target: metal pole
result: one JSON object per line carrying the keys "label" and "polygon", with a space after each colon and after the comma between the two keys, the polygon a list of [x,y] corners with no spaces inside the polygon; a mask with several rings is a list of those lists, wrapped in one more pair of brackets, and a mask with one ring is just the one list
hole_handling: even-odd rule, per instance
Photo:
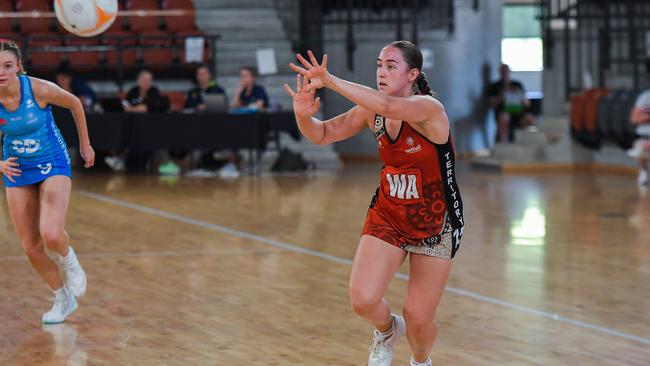
{"label": "metal pole", "polygon": [[637,42],[635,22],[634,9],[635,4],[632,2],[627,2],[627,16],[629,24],[629,36],[628,40],[629,44],[630,59],[631,59],[633,70],[633,86],[635,91],[639,91],[639,65],[637,55]]}
{"label": "metal pole", "polygon": [[418,45],[418,15],[419,1],[417,0],[413,0],[412,13],[412,31],[411,42],[415,44],[416,45]]}
{"label": "metal pole", "polygon": [[570,48],[569,41],[570,43],[569,30],[569,17],[568,12],[565,12],[564,17],[564,64],[565,93],[565,100],[569,100],[570,95],[571,83],[571,67],[570,60],[571,62],[570,53]]}
{"label": "metal pole", "polygon": [[347,30],[346,41],[347,61],[348,69],[352,72],[354,69],[354,55],[355,47],[354,42],[352,14],[353,14],[353,5],[352,0],[347,0]]}

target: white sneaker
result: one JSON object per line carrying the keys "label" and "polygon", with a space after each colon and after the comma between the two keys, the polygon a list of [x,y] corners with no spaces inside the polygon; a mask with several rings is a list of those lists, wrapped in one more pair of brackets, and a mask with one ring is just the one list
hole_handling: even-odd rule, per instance
{"label": "white sneaker", "polygon": [[80,264],[72,247],[69,245],[69,255],[65,258],[60,258],[61,269],[65,275],[65,285],[75,297],[80,297],[85,294],[87,283],[86,275]]}
{"label": "white sneaker", "polygon": [[431,358],[429,358],[423,363],[419,363],[417,362],[411,357],[409,364],[409,366],[432,366],[432,362]]}
{"label": "white sneaker", "polygon": [[119,172],[121,172],[125,170],[125,164],[123,159],[119,157],[115,157],[107,156],[104,160],[107,165],[114,171]]}
{"label": "white sneaker", "polygon": [[54,303],[51,309],[43,315],[42,320],[43,324],[55,324],[64,322],[67,317],[68,316],[77,309],[77,302],[74,296],[65,288],[65,295],[55,297]]}
{"label": "white sneaker", "polygon": [[219,176],[223,178],[236,178],[240,176],[240,173],[237,167],[234,163],[226,163],[218,172]]}
{"label": "white sneaker", "polygon": [[368,362],[368,366],[390,366],[393,358],[393,349],[399,340],[406,332],[406,325],[402,316],[395,314],[391,314],[393,321],[393,333],[389,338],[384,338],[379,330],[375,330],[373,336],[373,343],[369,350],[370,352]]}
{"label": "white sneaker", "polygon": [[640,186],[642,186],[647,185],[649,180],[648,173],[647,169],[641,169],[640,168],[639,173],[637,180],[637,184]]}
{"label": "white sneaker", "polygon": [[214,171],[203,169],[197,169],[189,171],[186,174],[187,177],[193,177],[204,178],[215,177],[219,174]]}

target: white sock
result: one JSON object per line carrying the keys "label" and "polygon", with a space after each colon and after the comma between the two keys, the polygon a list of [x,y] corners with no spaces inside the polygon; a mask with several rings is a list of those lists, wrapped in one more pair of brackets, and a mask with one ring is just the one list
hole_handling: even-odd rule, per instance
{"label": "white sock", "polygon": [[64,299],[69,297],[70,296],[65,286],[62,286],[62,287],[58,289],[53,291],[56,299]]}
{"label": "white sock", "polygon": [[61,263],[62,263],[64,267],[66,267],[73,266],[78,264],[78,261],[75,253],[72,247],[68,245],[68,250],[69,248],[68,255],[66,256],[60,256]]}
{"label": "white sock", "polygon": [[384,332],[381,332],[382,337],[385,339],[387,339],[391,337],[393,333],[393,331],[395,327],[395,320],[392,314],[391,315],[391,325],[390,329]]}
{"label": "white sock", "polygon": [[410,366],[432,366],[432,360],[431,362],[430,356],[425,362],[421,363],[417,362],[411,356],[410,362]]}

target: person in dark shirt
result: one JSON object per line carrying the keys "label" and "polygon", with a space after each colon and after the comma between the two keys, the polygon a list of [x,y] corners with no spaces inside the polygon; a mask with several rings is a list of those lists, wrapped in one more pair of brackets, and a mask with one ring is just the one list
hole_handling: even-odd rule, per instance
{"label": "person in dark shirt", "polygon": [[162,95],[157,87],[153,85],[153,74],[147,70],[143,70],[138,74],[137,81],[137,85],[131,88],[122,102],[123,107],[125,112],[137,113],[158,112],[166,112],[169,108],[169,101],[166,97]]}
{"label": "person in dark shirt", "polygon": [[92,88],[82,79],[73,75],[72,71],[68,69],[60,69],[56,75],[56,83],[65,90],[76,96],[81,100],[86,112],[91,111],[96,101],[96,95]]}
{"label": "person in dark shirt", "polygon": [[[122,101],[123,111],[130,113],[138,113],[167,112],[170,104],[168,98],[162,95],[157,87],[153,85],[153,74],[147,70],[143,70],[138,74],[137,81],[137,85],[131,88]],[[111,151],[111,155],[104,159],[107,165],[112,169],[119,172],[124,171],[126,167],[127,156],[129,156],[129,149],[123,149],[121,150],[115,150]],[[169,170],[173,173],[177,174],[179,168],[170,165]]]}
{"label": "person in dark shirt", "polygon": [[502,64],[500,70],[501,79],[490,86],[487,93],[491,107],[494,109],[498,127],[497,141],[502,142],[512,142],[514,139],[514,130],[517,128],[530,126],[534,124],[534,116],[528,110],[530,102],[526,95],[523,84],[518,81],[511,79],[511,72],[508,65]]}
{"label": "person in dark shirt", "polygon": [[240,69],[240,81],[236,92],[232,101],[231,106],[234,109],[249,109],[263,111],[268,107],[269,103],[268,95],[263,87],[255,83],[256,79],[256,71],[251,67],[244,67]]}
{"label": "person in dark shirt", "polygon": [[197,86],[194,88],[188,91],[184,108],[186,110],[191,110],[197,112],[202,112],[206,110],[206,106],[203,101],[203,96],[207,94],[220,94],[227,98],[227,94],[223,88],[217,85],[216,81],[212,79],[211,73],[209,69],[205,64],[197,68],[195,77]]}

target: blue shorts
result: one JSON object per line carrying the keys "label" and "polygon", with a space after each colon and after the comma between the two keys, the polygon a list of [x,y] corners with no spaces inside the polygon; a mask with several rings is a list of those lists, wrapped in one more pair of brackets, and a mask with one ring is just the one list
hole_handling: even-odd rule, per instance
{"label": "blue shorts", "polygon": [[31,164],[26,164],[24,165],[19,163],[18,169],[21,170],[21,175],[13,178],[16,182],[12,182],[4,175],[4,181],[5,187],[20,187],[39,183],[50,177],[61,175],[69,177],[72,177],[70,164],[64,160],[60,160],[51,163]]}

